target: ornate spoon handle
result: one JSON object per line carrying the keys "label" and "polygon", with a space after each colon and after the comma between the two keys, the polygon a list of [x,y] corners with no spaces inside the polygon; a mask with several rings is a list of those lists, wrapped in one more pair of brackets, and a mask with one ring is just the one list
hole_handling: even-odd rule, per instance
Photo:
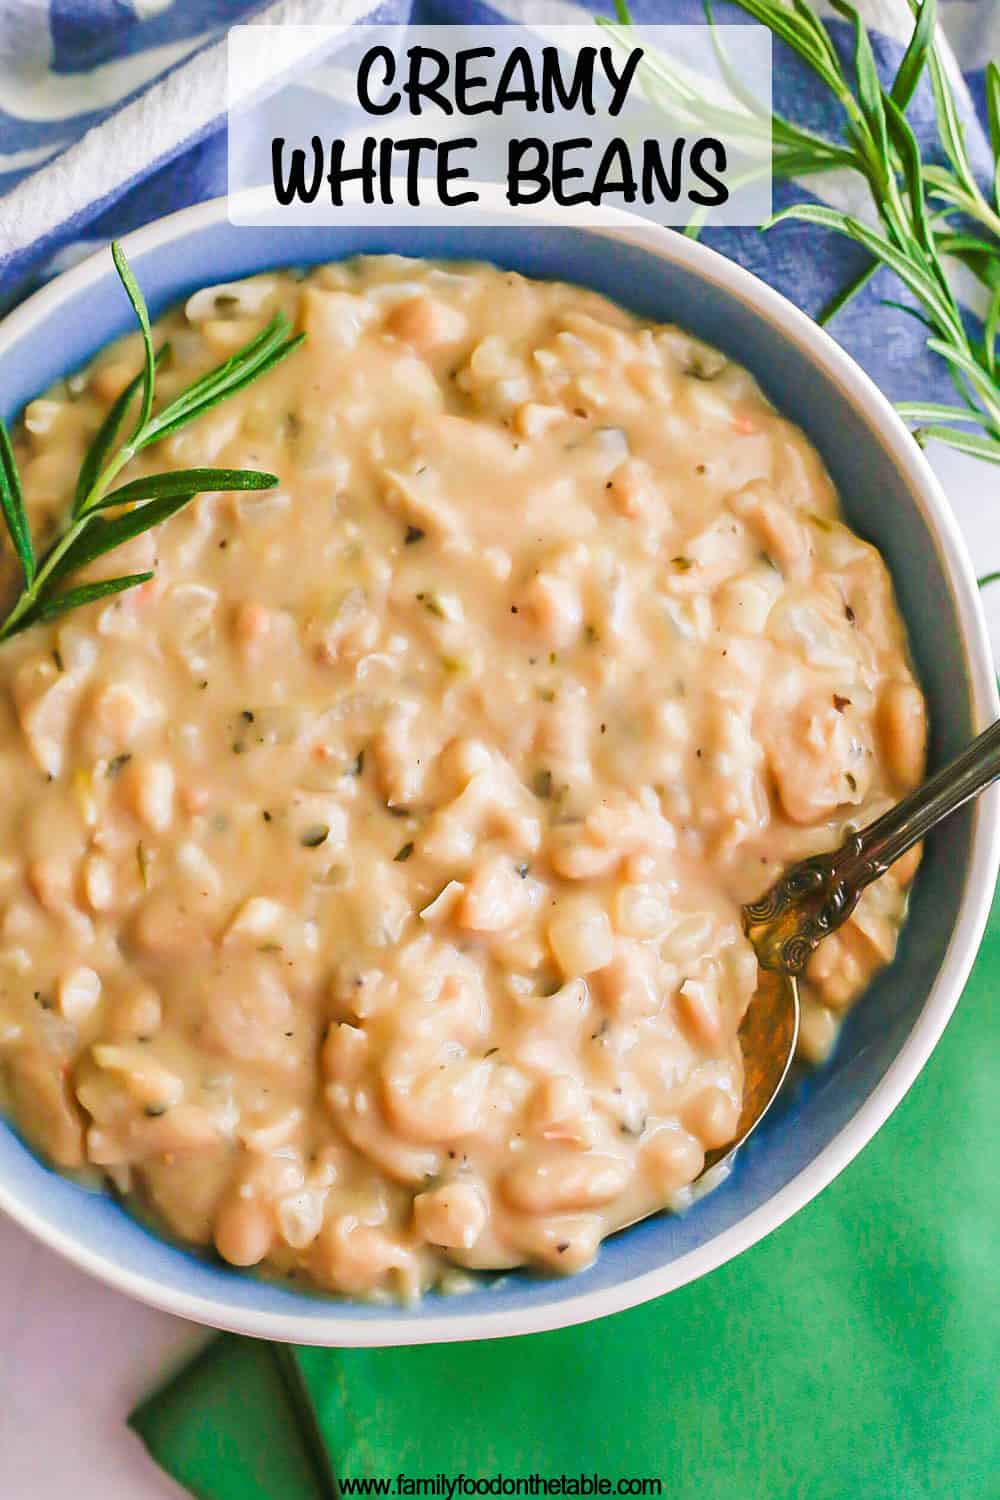
{"label": "ornate spoon handle", "polygon": [[806,859],[790,869],[758,900],[744,907],[744,922],[762,967],[800,975],[817,944],[850,917],[863,890],[939,823],[1000,777],[1000,719],[983,732],[952,761],[870,825],[850,836],[838,850]]}

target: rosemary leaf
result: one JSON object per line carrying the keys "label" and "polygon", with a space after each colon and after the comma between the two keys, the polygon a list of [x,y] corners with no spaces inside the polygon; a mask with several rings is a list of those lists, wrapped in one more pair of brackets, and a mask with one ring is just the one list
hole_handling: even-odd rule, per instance
{"label": "rosemary leaf", "polygon": [[919,423],[945,421],[973,422],[977,415],[972,411],[958,407],[938,403],[914,401],[899,403],[896,410],[905,418]]}
{"label": "rosemary leaf", "polygon": [[816,321],[823,327],[855,296],[865,287],[880,267],[880,262],[873,258],[855,277],[829,299],[817,315]]}
{"label": "rosemary leaf", "polygon": [[147,582],[155,575],[151,571],[138,574],[127,575],[75,587],[35,605],[12,622],[8,619],[0,628],[0,641],[8,639],[33,625],[51,620],[74,609]]}
{"label": "rosemary leaf", "polygon": [[781,150],[774,155],[772,162],[773,175],[779,178],[788,179],[807,175],[820,174],[853,165],[853,158],[846,152],[838,153],[833,147],[822,150],[810,148]]}
{"label": "rosemary leaf", "polygon": [[197,410],[203,400],[216,391],[222,389],[243,370],[252,367],[259,357],[264,357],[281,339],[286,321],[282,314],[278,314],[268,325],[226,360],[197,378],[152,419],[145,435],[147,443],[156,440],[161,434],[162,426],[182,415]]}
{"label": "rosemary leaf", "polygon": [[281,357],[297,346],[301,339],[285,342],[289,324],[283,313],[278,313],[262,331],[222,364],[202,376],[178,396],[151,420],[139,446],[145,446],[174,432],[261,374]]}
{"label": "rosemary leaf", "polygon": [[[111,407],[94,437],[81,466],[76,483],[72,513],[74,517],[78,514],[92,492],[96,481],[111,450],[125,414],[144,378],[146,371],[141,371],[120,394]],[[164,345],[154,357],[154,373],[160,362],[168,352],[170,346]]]}
{"label": "rosemary leaf", "polygon": [[35,561],[17,468],[10,437],[5,424],[0,418],[0,503],[7,528],[21,564],[26,586],[30,587],[34,579]]}
{"label": "rosemary leaf", "polygon": [[199,468],[174,471],[148,476],[132,481],[105,495],[93,509],[98,510],[144,500],[184,494],[187,498],[203,492],[265,490],[278,485],[278,477],[266,472],[217,468]]}
{"label": "rosemary leaf", "polygon": [[[855,7],[844,0],[831,0],[834,10],[853,24],[855,41],[854,59],[858,102],[875,145],[878,166],[887,180],[889,175],[888,161],[889,147],[886,115],[877,69],[868,34]],[[862,137],[859,141],[863,152],[866,145]],[[849,132],[855,128],[849,122]]]}
{"label": "rosemary leaf", "polygon": [[984,327],[984,357],[991,377],[996,381],[996,340],[998,328],[1000,324],[1000,285],[992,293],[990,305]]}
{"label": "rosemary leaf", "polygon": [[988,255],[984,252],[968,249],[960,249],[956,256],[984,287],[991,292],[1000,284],[1000,261],[995,250]]}
{"label": "rosemary leaf", "polygon": [[[943,148],[960,183],[974,196],[978,195],[978,188],[966,151],[963,128],[958,116],[951,88],[935,48],[931,46],[927,55],[928,70],[935,102],[939,131]],[[911,0],[911,8],[918,15],[916,0]]]}
{"label": "rosemary leaf", "polygon": [[939,355],[965,376],[976,391],[987,401],[996,401],[1000,395],[986,370],[979,366],[971,354],[941,339],[935,337],[927,339],[927,347]]}
{"label": "rosemary leaf", "polygon": [[990,141],[995,161],[993,181],[994,206],[1000,211],[1000,70],[992,59],[987,63],[984,80]]}
{"label": "rosemary leaf", "polygon": [[928,317],[912,304],[908,304],[891,298],[881,298],[882,306],[892,308],[921,323],[932,335],[935,331],[935,326]]}
{"label": "rosemary leaf", "polygon": [[169,408],[163,413],[157,429],[149,441],[154,441],[173,434],[195,418],[200,416],[222,401],[237,393],[281,362],[297,349],[305,339],[304,333],[283,342],[269,352],[265,358],[255,363],[241,374],[229,380],[225,386],[214,390],[204,397],[196,407],[168,420],[167,415]]}
{"label": "rosemary leaf", "polygon": [[194,497],[190,492],[177,495],[169,494],[128,511],[109,520],[96,515],[91,516],[75,540],[61,555],[51,569],[48,576],[49,582],[56,582],[171,517]]}
{"label": "rosemary leaf", "polygon": [[914,436],[922,448],[929,441],[934,440],[974,457],[996,464],[1000,464],[1000,442],[995,438],[991,439],[940,425],[931,425],[915,429]]}
{"label": "rosemary leaf", "polygon": [[115,267],[139,323],[144,347],[144,368],[142,376],[142,393],[140,409],[133,435],[137,436],[149,420],[152,406],[156,359],[153,347],[149,315],[145,300],[122,250],[118,242],[112,242],[111,251]]}
{"label": "rosemary leaf", "polygon": [[947,292],[947,287],[928,220],[922,180],[922,166],[919,149],[915,136],[902,111],[890,95],[886,95],[884,119],[899,156],[909,203],[913,232],[918,245],[926,255]]}
{"label": "rosemary leaf", "polygon": [[198,408],[173,422],[163,424],[156,433],[156,440],[169,437],[197,417],[204,416],[205,412],[234,396],[255,380],[271,371],[297,349],[306,336],[301,332],[293,339],[287,339],[268,355],[223,388],[204,398]]}
{"label": "rosemary leaf", "polygon": [[710,30],[710,39],[722,77],[729,91],[750,114],[763,119],[766,115],[759,102],[744,86],[737,72],[732,65],[719,39],[712,8],[711,0],[702,0],[705,17]]}
{"label": "rosemary leaf", "polygon": [[996,257],[997,249],[981,236],[965,233],[939,233],[936,238],[937,249],[941,253],[965,259],[972,256]]}
{"label": "rosemary leaf", "polygon": [[925,66],[929,49],[933,42],[936,20],[936,0],[925,0],[916,16],[916,23],[891,89],[891,98],[900,111],[905,110],[914,93]]}
{"label": "rosemary leaf", "polygon": [[[949,168],[933,163],[926,163],[924,167],[923,174],[925,185],[935,199],[944,205],[962,206],[970,201],[967,189],[960,183]],[[945,214],[949,210],[945,207]]]}
{"label": "rosemary leaf", "polygon": [[94,602],[111,595],[117,594],[150,581],[155,575],[148,571],[77,586],[39,605],[38,619],[45,622],[80,606]]}

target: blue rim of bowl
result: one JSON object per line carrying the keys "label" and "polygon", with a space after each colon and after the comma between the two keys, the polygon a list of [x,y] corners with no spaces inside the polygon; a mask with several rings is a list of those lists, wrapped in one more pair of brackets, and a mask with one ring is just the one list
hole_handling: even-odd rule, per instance
{"label": "blue rim of bowl", "polygon": [[[544,1331],[612,1314],[665,1294],[721,1266],[770,1234],[824,1189],[858,1154],[898,1106],[932,1053],[962,993],[984,931],[1000,866],[1000,787],[981,796],[973,812],[969,857],[958,916],[942,961],[918,1017],[895,1058],[860,1108],[817,1156],[771,1198],[715,1238],[665,1265],[599,1291],[589,1291],[536,1307],[446,1317],[429,1316],[401,1323],[352,1318],[350,1303],[330,1300],[328,1318],[308,1317],[231,1307],[226,1300],[168,1290],[156,1279],[126,1270],[21,1204],[0,1184],[0,1210],[54,1251],[99,1280],[147,1304],[201,1324],[250,1336],[300,1344],[370,1347],[504,1337]],[[635,245],[669,264],[679,264],[741,302],[821,368],[873,434],[915,499],[938,557],[958,621],[975,728],[985,727],[1000,711],[990,645],[975,576],[955,517],[932,469],[885,395],[833,339],[784,297],[749,272],[701,243],[618,210],[594,210],[585,232]],[[109,253],[102,249],[59,276],[11,312],[0,325],[0,354],[31,331],[32,323],[111,273]],[[140,265],[143,253],[228,221],[228,199],[218,198],[177,211],[121,238],[131,263]],[[480,186],[480,196],[494,220],[525,229],[559,227],[560,216],[511,210],[496,190]]]}

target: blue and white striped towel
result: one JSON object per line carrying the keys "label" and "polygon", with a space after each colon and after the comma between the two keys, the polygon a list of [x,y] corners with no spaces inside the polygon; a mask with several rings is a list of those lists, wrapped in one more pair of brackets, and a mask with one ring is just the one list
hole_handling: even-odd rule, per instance
{"label": "blue and white striped towel", "polygon": [[[37,281],[108,239],[176,208],[225,192],[225,28],[234,23],[381,21],[574,23],[613,8],[607,0],[381,0],[174,0],[0,0],[0,309],[16,301]],[[952,399],[952,387],[941,361],[928,353],[917,321],[880,303],[884,295],[899,295],[884,270],[836,320],[832,331],[893,399]],[[764,236],[752,229],[711,231],[709,241],[814,314],[860,263],[856,246],[810,226],[786,224]],[[942,15],[971,157],[984,170],[989,159],[983,124],[983,71],[990,54],[1000,54],[1000,5],[993,0],[943,0]],[[1000,565],[1000,529],[988,517],[1000,498],[997,472],[944,453],[937,457],[982,570]],[[778,109],[832,135],[840,132],[833,108],[805,67],[778,45],[775,54],[774,97]],[[912,24],[907,0],[859,0],[862,13],[874,29],[875,53],[888,69],[898,60]],[[855,210],[864,206],[857,182],[833,174],[811,182],[776,184],[776,206],[808,195]],[[637,21],[679,24],[702,21],[701,0],[634,0]],[[911,105],[910,117],[922,143],[934,140],[932,101],[925,86]],[[960,295],[975,312],[981,290],[969,277],[959,284]],[[838,44],[850,49],[850,27],[835,18],[829,23]],[[980,498],[991,482],[998,491],[989,504],[967,493],[971,473]],[[738,21],[746,14],[724,4],[717,6],[718,19]]]}

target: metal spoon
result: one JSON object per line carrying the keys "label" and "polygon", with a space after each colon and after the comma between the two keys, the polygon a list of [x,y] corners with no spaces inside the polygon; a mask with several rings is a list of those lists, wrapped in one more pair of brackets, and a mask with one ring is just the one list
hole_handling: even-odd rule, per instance
{"label": "metal spoon", "polygon": [[732,1156],[756,1127],[777,1096],[793,1060],[799,1028],[799,995],[796,981],[819,943],[850,917],[863,891],[936,825],[1000,778],[1000,719],[971,742],[955,759],[866,828],[852,834],[837,851],[804,859],[785,872],[761,898],[743,907],[744,926],[759,962],[759,981],[739,1030],[745,1073],[743,1105],[733,1141],[706,1154],[704,1172]]}

